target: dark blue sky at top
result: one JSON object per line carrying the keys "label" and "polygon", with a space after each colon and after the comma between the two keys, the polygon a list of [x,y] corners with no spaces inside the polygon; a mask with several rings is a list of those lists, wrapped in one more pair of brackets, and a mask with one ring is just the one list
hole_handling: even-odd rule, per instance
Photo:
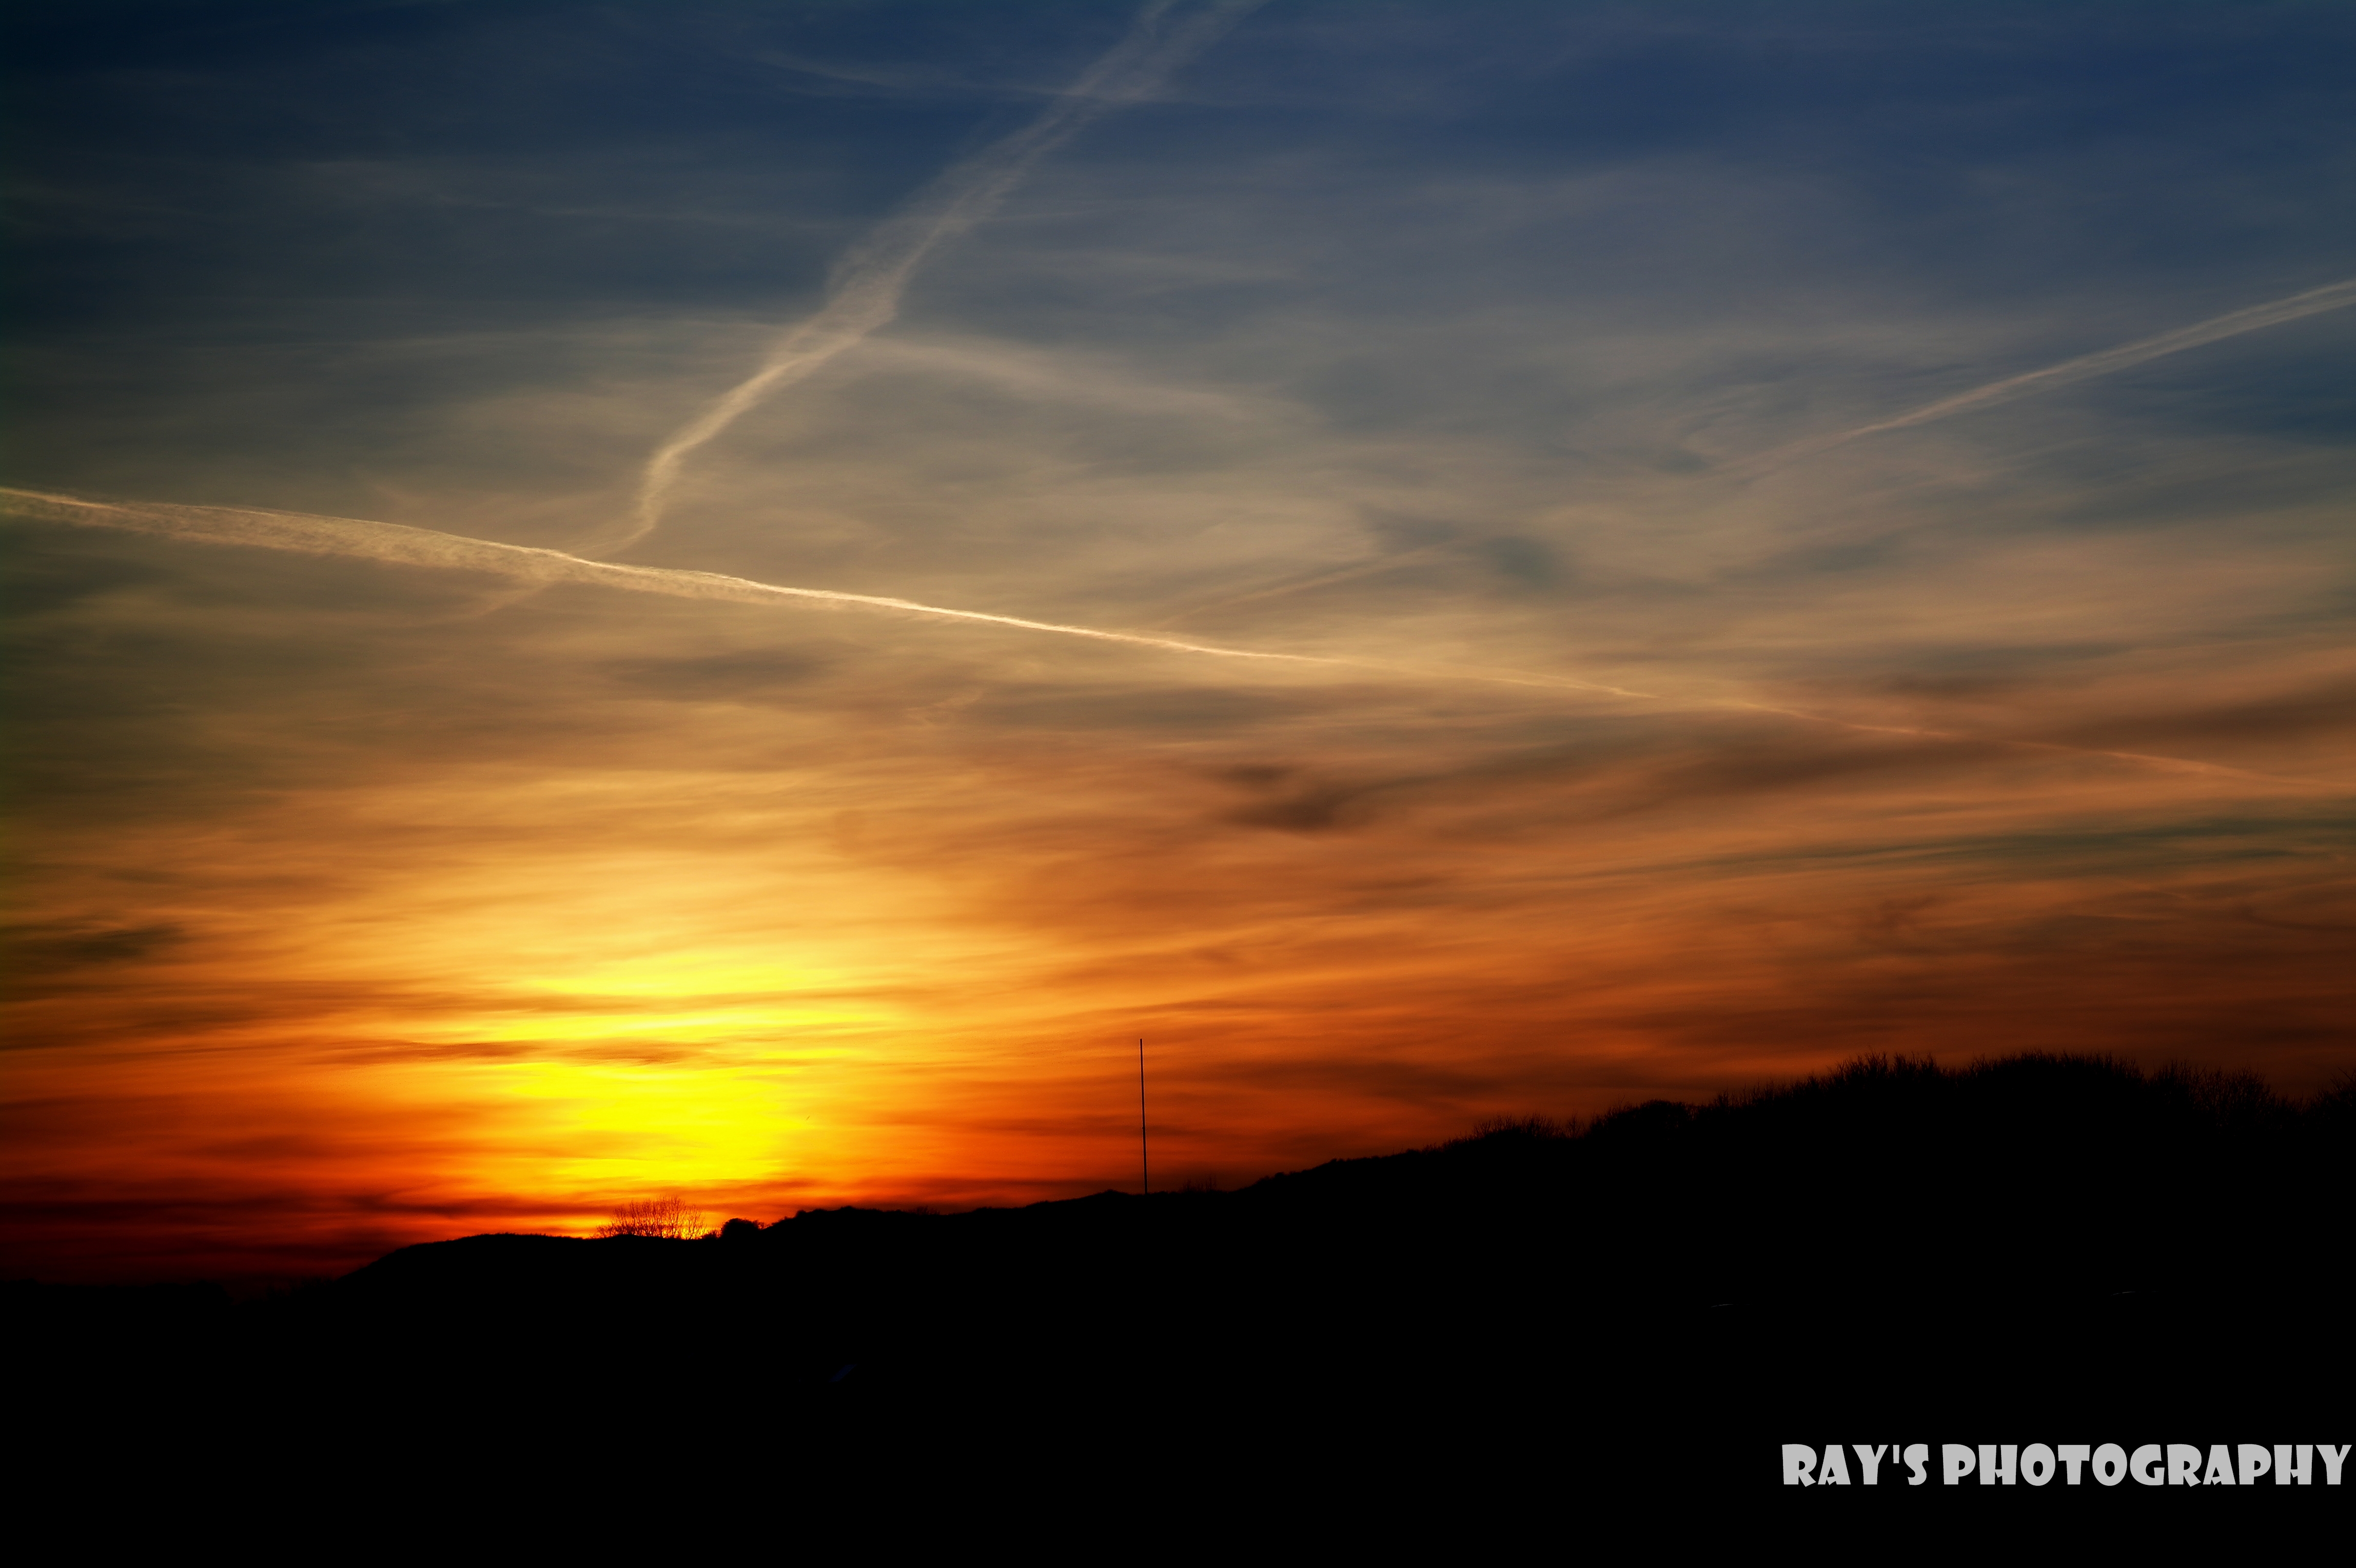
{"label": "dark blue sky at top", "polygon": [[[21,326],[177,313],[199,295],[509,302],[782,301],[810,286],[830,252],[825,226],[877,216],[959,151],[1018,121],[1119,34],[1131,7],[1115,4],[307,4],[34,5],[17,8],[13,172],[31,188]],[[1151,162],[1212,162],[1310,145],[1397,174],[1567,172],[1640,156],[1696,151],[1835,181],[1880,210],[1908,261],[1997,269],[1988,286],[2020,286],[2041,265],[2201,270],[2273,241],[2284,281],[2356,245],[2356,215],[2334,199],[2356,144],[2356,11],[2338,5],[1395,5],[1277,0],[1187,75],[1184,102],[1130,112],[1091,131],[1090,141]],[[485,200],[626,202],[636,221],[518,210],[505,222],[289,177],[306,165],[437,159],[507,166]],[[791,209],[812,231],[799,244],[662,229],[724,204]]]}
{"label": "dark blue sky at top", "polygon": [[[999,220],[1044,233],[1160,199],[1220,211],[1285,263],[1171,288],[1117,328],[1128,341],[1187,340],[1310,310],[1374,320],[1563,291],[1634,320],[1726,324],[1894,288],[1945,309],[2022,302],[2084,317],[2087,349],[2356,272],[2356,8],[2329,5],[1388,5],[1275,0],[1181,75],[1167,101],[1108,115],[1059,154]],[[24,479],[89,480],[86,462],[44,458],[87,449],[120,420],[230,381],[365,419],[448,393],[450,371],[353,366],[333,345],[688,311],[782,321],[809,306],[842,248],[953,157],[1016,125],[1121,33],[1132,8],[1115,4],[36,4],[15,8],[9,174],[16,193],[11,312],[32,434],[15,456]],[[1084,340],[1112,329],[1050,278],[932,269],[907,313],[1024,340]],[[1772,190],[1772,220],[1687,188],[1474,226],[1400,194],[1541,185],[1622,170],[1708,170],[1719,191]],[[1381,421],[1398,404],[1462,396],[1345,366],[1301,383],[1338,421]],[[2242,413],[2288,429],[2344,413],[2314,362]],[[1514,389],[1498,381],[1473,401],[1487,419]],[[457,380],[552,372],[482,365]],[[1194,244],[1187,223],[1147,243]]]}

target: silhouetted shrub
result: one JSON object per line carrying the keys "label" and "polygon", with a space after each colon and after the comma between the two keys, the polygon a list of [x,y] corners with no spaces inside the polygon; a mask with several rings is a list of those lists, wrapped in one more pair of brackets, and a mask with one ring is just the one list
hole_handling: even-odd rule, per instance
{"label": "silhouetted shrub", "polygon": [[596,1235],[605,1238],[627,1236],[669,1239],[691,1239],[703,1233],[702,1212],[687,1208],[680,1197],[674,1196],[625,1203],[616,1207],[608,1221],[596,1229]]}

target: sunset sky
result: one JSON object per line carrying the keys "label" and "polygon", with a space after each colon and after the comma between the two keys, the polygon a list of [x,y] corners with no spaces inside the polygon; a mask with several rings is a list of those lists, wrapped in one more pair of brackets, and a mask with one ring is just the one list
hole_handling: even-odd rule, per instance
{"label": "sunset sky", "polygon": [[2356,1069],[2356,8],[2332,5],[1920,4],[992,0],[41,0],[14,8],[12,365],[5,474],[12,854],[1,1272],[63,1280],[334,1273],[404,1242],[501,1229],[584,1232],[619,1202],[677,1194],[717,1220],[850,1202],[963,1208],[1137,1185],[1136,1040],[1147,1040],[1156,1186],[1219,1182],[1455,1136],[1482,1118],[1704,1096],[1873,1052],[2093,1051],[2252,1070],[2303,1091]]}

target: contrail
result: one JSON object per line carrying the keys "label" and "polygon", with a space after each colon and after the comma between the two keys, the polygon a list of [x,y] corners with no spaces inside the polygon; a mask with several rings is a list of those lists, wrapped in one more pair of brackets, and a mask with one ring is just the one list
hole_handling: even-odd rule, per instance
{"label": "contrail", "polygon": [[613,552],[641,540],[656,528],[685,460],[771,393],[799,381],[894,318],[910,277],[933,251],[989,216],[1042,156],[1109,109],[1138,101],[1263,0],[1216,0],[1172,22],[1180,0],[1149,0],[1122,40],[1091,66],[1035,121],[945,171],[839,265],[821,309],[787,333],[756,372],[723,394],[661,445],[648,460],[641,474],[628,532],[600,548]]}
{"label": "contrail", "polygon": [[2175,330],[1998,381],[1888,419],[1804,441],[1726,467],[1725,473],[1748,475],[1811,456],[1871,435],[1919,425],[2056,387],[2115,372],[2175,352],[2356,303],[2356,279],[2349,279],[2233,312]]}
{"label": "contrail", "polygon": [[[1161,650],[1232,659],[1413,674],[1415,667],[1380,660],[1245,649],[930,605],[891,596],[776,585],[719,574],[596,561],[552,550],[498,542],[399,524],[290,512],[148,502],[110,502],[0,487],[0,508],[38,521],[109,528],[194,542],[495,574],[534,585],[573,583],[679,597],[755,604],[817,603],[999,626]],[[1463,676],[1494,682],[1548,686],[1627,698],[1654,699],[1652,694],[1559,676],[1497,671]]]}
{"label": "contrail", "polygon": [[2286,778],[2185,758],[1867,723],[1743,700],[1678,697],[1550,673],[1480,667],[1421,665],[1355,656],[1315,655],[1240,648],[924,604],[897,597],[775,585],[720,574],[600,562],[543,548],[502,543],[399,524],[291,512],[149,502],[112,502],[0,487],[0,510],[43,521],[109,528],[182,541],[493,574],[536,585],[573,583],[685,598],[753,604],[810,604],[942,618],[1198,656],[1377,673],[1421,681],[1453,681],[1564,691],[1689,708],[1765,714],[1854,732],[2102,757],[2164,769],[2306,787],[2338,788],[2323,780]]}
{"label": "contrail", "polygon": [[1427,546],[1239,595],[1194,605],[1154,624],[1162,628],[1214,610],[1289,596],[1407,567],[1441,553],[1442,546]]}

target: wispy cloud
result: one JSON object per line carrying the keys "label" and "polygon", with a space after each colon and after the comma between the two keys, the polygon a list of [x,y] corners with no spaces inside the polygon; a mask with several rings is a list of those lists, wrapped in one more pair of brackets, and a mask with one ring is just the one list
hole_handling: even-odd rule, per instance
{"label": "wispy cloud", "polygon": [[[930,605],[897,597],[775,585],[719,574],[594,561],[552,550],[482,541],[397,524],[295,514],[155,503],[103,502],[0,488],[0,507],[37,519],[162,534],[175,540],[351,557],[449,570],[487,572],[536,585],[571,583],[685,598],[750,604],[794,603],[910,615],[1215,659],[1376,673],[1413,681],[1460,682],[1557,691],[1694,709],[1743,712],[1864,733],[2095,756],[2142,766],[2299,788],[2331,788],[2322,781],[2270,775],[2192,759],[2041,740],[1979,737],[1922,726],[1879,724],[1753,700],[1671,696],[1562,674],[1384,659],[1372,656],[1256,650]],[[1298,588],[1358,578],[1370,571],[1363,568],[1312,580]],[[1277,596],[1244,595],[1231,604]]]}

